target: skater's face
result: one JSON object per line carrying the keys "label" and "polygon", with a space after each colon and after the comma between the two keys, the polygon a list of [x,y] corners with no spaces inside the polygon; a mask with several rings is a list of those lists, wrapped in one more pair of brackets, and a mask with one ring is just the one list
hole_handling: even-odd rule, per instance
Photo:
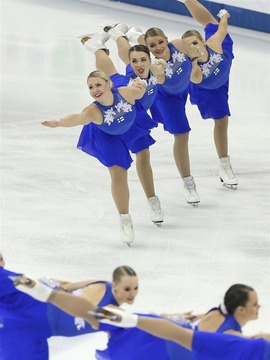
{"label": "skater's face", "polygon": [[254,291],[250,291],[249,294],[249,298],[245,306],[240,306],[239,309],[241,316],[242,316],[248,321],[257,319],[258,317],[260,306],[258,302],[258,300],[257,293]]}
{"label": "skater's face", "polygon": [[90,94],[93,98],[95,100],[99,102],[103,102],[107,100],[109,93],[111,96],[111,86],[110,82],[105,80],[105,79],[98,77],[90,77],[87,82]]}
{"label": "skater's face", "polygon": [[148,54],[144,52],[139,51],[134,51],[130,53],[130,63],[134,71],[137,76],[143,79],[148,77],[149,73],[150,66],[151,64],[151,60]]}
{"label": "skater's face", "polygon": [[159,59],[169,60],[170,58],[170,50],[168,46],[168,39],[162,36],[149,36],[148,38],[147,36],[146,43],[147,45],[149,50],[153,55],[154,56]]}
{"label": "skater's face", "polygon": [[119,304],[120,305],[124,303],[131,304],[133,303],[137,295],[138,291],[138,280],[137,276],[122,276],[120,281],[116,283],[114,281],[113,286],[113,292],[115,297]]}

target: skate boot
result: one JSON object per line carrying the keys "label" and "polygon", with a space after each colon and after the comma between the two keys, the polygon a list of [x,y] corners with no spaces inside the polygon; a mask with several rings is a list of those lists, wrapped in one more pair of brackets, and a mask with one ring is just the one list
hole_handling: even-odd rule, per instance
{"label": "skate boot", "polygon": [[141,29],[135,26],[131,27],[130,27],[126,33],[126,35],[129,41],[130,41],[136,44],[138,43],[138,38],[143,35],[144,35],[144,34]]}
{"label": "skate boot", "polygon": [[196,187],[193,176],[183,177],[184,187],[184,188],[186,192],[186,200],[187,202],[195,207],[197,207],[199,202],[200,202],[200,198],[197,192]]}
{"label": "skate boot", "polygon": [[162,211],[159,198],[157,196],[153,196],[153,197],[148,198],[148,202],[151,210],[151,219],[153,223],[157,225],[161,225],[164,220],[164,216]]}
{"label": "skate boot", "polygon": [[237,189],[238,181],[233,172],[230,161],[230,156],[227,156],[220,158],[219,171],[219,173],[220,179],[224,186],[226,186],[233,189]]}
{"label": "skate boot", "polygon": [[126,33],[128,29],[128,27],[126,24],[122,24],[120,23],[110,26],[106,26],[102,29],[108,34],[109,34],[110,38],[111,38],[116,41],[119,37],[125,37],[127,40]]}
{"label": "skate boot", "polygon": [[134,232],[132,220],[130,214],[121,214],[120,217],[120,222],[121,238],[122,242],[126,243],[129,247],[134,240]]}
{"label": "skate boot", "polygon": [[90,36],[89,34],[81,36],[81,41],[84,46],[90,51],[94,53],[98,50],[104,50],[109,56],[109,50],[105,45],[105,43],[109,40],[110,36],[106,32],[102,31]]}

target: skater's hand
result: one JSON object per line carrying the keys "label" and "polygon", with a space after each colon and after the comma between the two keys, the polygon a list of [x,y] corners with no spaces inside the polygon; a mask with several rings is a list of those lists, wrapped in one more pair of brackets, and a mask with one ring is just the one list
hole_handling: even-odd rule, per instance
{"label": "skater's hand", "polygon": [[25,275],[20,275],[18,276],[12,276],[8,277],[13,281],[14,286],[20,291],[25,293],[38,300],[46,303],[51,296],[53,292],[53,289],[45,285],[39,281],[28,277]]}
{"label": "skater's hand", "polygon": [[221,18],[220,19],[224,16],[228,18],[230,17],[230,16],[229,12],[225,9],[221,9],[217,15],[217,17]]}
{"label": "skater's hand", "polygon": [[194,315],[192,311],[188,311],[188,312],[181,313],[165,314],[161,314],[161,316],[170,320],[175,321],[179,323],[181,322],[184,324],[196,321],[199,319],[199,315]]}
{"label": "skater's hand", "polygon": [[141,89],[145,89],[147,85],[147,84],[146,80],[143,80],[138,77],[134,79],[131,82],[131,86],[134,87]]}
{"label": "skater's hand", "polygon": [[61,126],[60,125],[60,121],[58,118],[57,120],[43,121],[41,124],[44,126],[53,128]]}
{"label": "skater's hand", "polygon": [[167,62],[163,59],[156,59],[153,61],[153,65],[157,65],[155,66],[160,65],[162,65],[164,69],[165,69],[165,68],[167,64]]}

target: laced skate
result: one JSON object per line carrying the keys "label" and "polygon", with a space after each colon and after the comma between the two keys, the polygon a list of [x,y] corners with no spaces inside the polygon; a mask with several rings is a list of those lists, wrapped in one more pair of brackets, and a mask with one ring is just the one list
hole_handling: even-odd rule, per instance
{"label": "laced skate", "polygon": [[143,36],[143,33],[141,29],[135,26],[131,26],[133,27],[130,27],[126,33],[126,35],[129,41],[130,41],[137,44],[138,43],[138,39],[142,34]]}
{"label": "laced skate", "polygon": [[120,217],[120,222],[121,238],[122,242],[126,243],[129,247],[134,240],[134,232],[132,220],[130,214],[121,214]]}
{"label": "laced skate", "polygon": [[110,36],[106,32],[102,31],[93,35],[89,34],[86,34],[79,37],[80,38],[83,45],[90,51],[94,53],[98,50],[104,50],[109,56],[109,50],[105,45],[105,43],[109,40]]}
{"label": "laced skate", "polygon": [[164,216],[161,207],[159,198],[157,196],[153,196],[153,197],[148,198],[148,202],[150,207],[151,213],[151,219],[153,223],[159,226],[161,226],[161,225],[164,220]]}
{"label": "laced skate", "polygon": [[109,34],[110,37],[116,41],[119,37],[125,37],[126,39],[126,33],[128,30],[128,25],[119,23],[111,26],[108,26],[110,25],[104,27],[103,29],[105,33]]}
{"label": "laced skate", "polygon": [[190,204],[195,207],[198,207],[198,203],[200,202],[200,198],[197,192],[196,187],[194,180],[195,179],[191,176],[189,176],[184,178],[183,177],[184,184],[184,188],[186,192],[186,201]]}
{"label": "laced skate", "polygon": [[225,157],[220,158],[219,171],[219,175],[220,179],[224,186],[235,190],[237,189],[238,181],[233,172],[230,161],[230,157],[229,156],[225,156]]}

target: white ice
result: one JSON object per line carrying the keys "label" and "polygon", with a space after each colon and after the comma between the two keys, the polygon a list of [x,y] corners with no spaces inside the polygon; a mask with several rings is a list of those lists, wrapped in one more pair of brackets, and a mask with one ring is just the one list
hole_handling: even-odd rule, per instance
{"label": "white ice", "polygon": [[[50,276],[62,279],[76,280],[94,277],[108,279],[116,266],[127,264],[135,268],[140,278],[140,292],[135,304],[128,308],[133,311],[173,312],[190,310],[199,313],[219,304],[226,289],[234,283],[244,283],[252,286],[257,290],[261,307],[259,319],[247,325],[243,330],[248,334],[260,331],[270,331],[269,198],[270,182],[269,159],[269,37],[262,33],[230,27],[230,32],[235,42],[235,55],[230,84],[230,104],[232,113],[229,133],[232,164],[239,181],[237,192],[221,186],[218,175],[218,163],[213,142],[213,120],[202,121],[196,108],[188,104],[187,111],[192,129],[190,136],[190,152],[192,171],[202,201],[196,210],[185,202],[182,186],[172,155],[173,138],[160,127],[152,132],[158,142],[150,149],[157,193],[161,200],[165,215],[164,225],[159,229],[149,221],[148,206],[133,165],[129,172],[129,179],[131,195],[130,208],[135,227],[135,242],[130,249],[119,241],[118,216],[111,197],[109,172],[96,160],[75,149],[81,128],[63,128],[51,129],[41,126],[41,121],[58,118],[70,113],[79,112],[91,102],[86,85],[86,77],[95,67],[94,56],[83,48],[77,36],[98,31],[100,25],[122,22],[139,26],[144,30],[154,25],[164,29],[170,40],[178,37],[190,27],[203,30],[190,18],[106,0],[82,2],[63,0],[56,1],[38,0],[1,0],[2,11],[1,128],[1,248],[6,258],[8,269],[24,272],[36,277]],[[52,360],[94,359],[94,348],[106,344],[105,333],[72,338],[52,338],[50,342]],[[110,40],[108,45],[119,72],[125,68],[118,59],[115,44]]]}

